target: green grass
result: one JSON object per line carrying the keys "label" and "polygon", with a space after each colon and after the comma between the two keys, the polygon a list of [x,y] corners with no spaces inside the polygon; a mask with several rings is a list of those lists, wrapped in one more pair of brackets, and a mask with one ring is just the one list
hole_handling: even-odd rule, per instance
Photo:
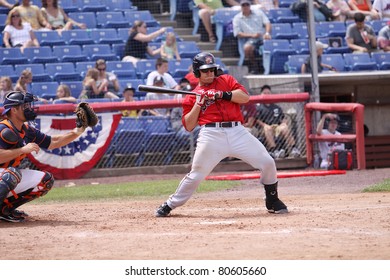
{"label": "green grass", "polygon": [[386,179],[381,183],[377,184],[364,189],[363,192],[390,192],[390,179]]}
{"label": "green grass", "polygon": [[[36,203],[53,202],[90,201],[110,199],[127,199],[147,197],[155,197],[163,195],[169,195],[174,193],[180,181],[176,180],[164,180],[160,181],[154,181],[134,182],[115,184],[88,185],[80,186],[55,188],[50,191],[47,195],[36,201]],[[239,185],[239,183],[232,181],[203,181],[197,190],[197,192],[211,192],[230,188]]]}

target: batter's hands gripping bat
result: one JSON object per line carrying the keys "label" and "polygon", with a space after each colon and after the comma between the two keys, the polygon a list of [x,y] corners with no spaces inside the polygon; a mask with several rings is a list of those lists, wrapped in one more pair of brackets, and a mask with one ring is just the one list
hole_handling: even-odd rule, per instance
{"label": "batter's hands gripping bat", "polygon": [[195,96],[199,94],[197,94],[193,92],[181,90],[172,89],[154,86],[143,85],[139,85],[138,87],[138,91],[146,92],[150,92],[166,94],[180,94],[195,95]]}

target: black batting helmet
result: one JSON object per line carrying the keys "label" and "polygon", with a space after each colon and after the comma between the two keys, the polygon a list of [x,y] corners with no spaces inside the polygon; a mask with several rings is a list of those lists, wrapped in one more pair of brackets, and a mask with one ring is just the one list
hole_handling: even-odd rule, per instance
{"label": "black batting helmet", "polygon": [[217,68],[220,66],[215,63],[215,59],[213,55],[207,52],[203,52],[198,54],[193,58],[193,65],[192,63],[193,68],[193,72],[195,76],[195,77],[199,78],[200,76],[200,70],[204,69],[215,68],[215,76],[217,76]]}
{"label": "black batting helmet", "polygon": [[[31,103],[35,101],[38,101],[37,97],[30,93],[25,93],[18,91],[10,91],[5,97],[5,99],[3,105],[4,109],[2,114],[4,115],[13,107]],[[25,108],[24,111],[25,116],[26,120],[33,120],[36,118],[36,114],[33,109],[30,105],[30,108]]]}

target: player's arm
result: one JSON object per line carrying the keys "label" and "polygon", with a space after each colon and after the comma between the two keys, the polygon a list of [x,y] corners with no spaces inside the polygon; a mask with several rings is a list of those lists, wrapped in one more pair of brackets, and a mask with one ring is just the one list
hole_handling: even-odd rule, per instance
{"label": "player's arm", "polygon": [[197,103],[196,101],[194,105],[191,110],[191,111],[184,116],[184,126],[187,131],[192,131],[198,124],[198,120],[202,105],[203,105],[202,100],[199,101],[200,98],[197,98]]}
{"label": "player's arm", "polygon": [[28,143],[28,144],[20,148],[12,149],[0,149],[0,163],[3,163],[8,162],[16,158],[21,155],[26,154],[30,154],[28,153],[34,152],[38,153],[40,148],[39,147],[36,143]]}
{"label": "player's arm", "polygon": [[68,144],[78,138],[85,130],[85,129],[81,127],[82,128],[76,128],[73,130],[67,133],[60,135],[51,136],[51,142],[48,148],[48,149],[52,149],[59,148]]}

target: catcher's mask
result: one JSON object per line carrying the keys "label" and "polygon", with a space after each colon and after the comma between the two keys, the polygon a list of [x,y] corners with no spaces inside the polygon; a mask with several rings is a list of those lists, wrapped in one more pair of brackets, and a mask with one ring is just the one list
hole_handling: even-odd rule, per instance
{"label": "catcher's mask", "polygon": [[200,76],[200,70],[205,69],[215,68],[215,69],[214,73],[216,77],[218,75],[218,71],[219,65],[216,64],[214,56],[210,53],[207,52],[203,52],[198,54],[193,58],[193,64],[192,62],[194,76],[197,78],[201,77]]}
{"label": "catcher's mask", "polygon": [[2,114],[5,115],[13,107],[19,106],[23,106],[24,114],[26,121],[31,121],[35,119],[37,115],[34,110],[33,103],[34,101],[38,101],[37,97],[30,93],[25,93],[25,94],[19,91],[10,91],[5,97],[5,99],[3,105],[4,109]]}

